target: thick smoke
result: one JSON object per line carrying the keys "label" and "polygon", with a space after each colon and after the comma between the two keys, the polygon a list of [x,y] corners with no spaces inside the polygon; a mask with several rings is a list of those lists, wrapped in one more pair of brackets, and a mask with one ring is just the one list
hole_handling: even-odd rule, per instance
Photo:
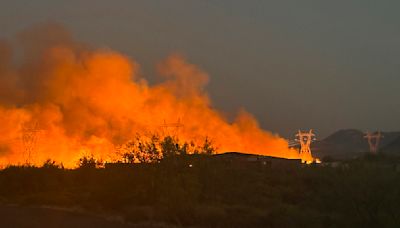
{"label": "thick smoke", "polygon": [[94,49],[75,41],[63,27],[56,25],[47,25],[30,29],[17,36],[12,46],[6,41],[0,41],[0,161],[2,165],[22,163],[28,161],[38,164],[49,158],[61,162],[67,166],[74,166],[81,156],[91,154],[104,160],[115,160],[115,147],[126,142],[137,134],[147,134],[160,131],[162,124],[180,121],[183,125],[179,130],[179,137],[183,140],[203,141],[205,137],[211,138],[221,152],[228,151],[238,151],[290,158],[298,158],[298,152],[288,149],[287,141],[259,128],[256,120],[248,112],[240,112],[233,123],[227,122],[218,111],[212,108],[204,88],[209,78],[206,73],[194,65],[189,63],[181,55],[172,55],[157,65],[158,73],[165,78],[164,82],[150,86],[145,79],[139,76],[139,65],[133,60],[119,53],[106,49]]}

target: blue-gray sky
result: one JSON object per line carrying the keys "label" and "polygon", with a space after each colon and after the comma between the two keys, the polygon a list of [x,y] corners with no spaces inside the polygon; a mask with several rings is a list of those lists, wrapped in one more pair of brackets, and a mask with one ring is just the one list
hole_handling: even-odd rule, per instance
{"label": "blue-gray sky", "polygon": [[400,1],[346,0],[329,1],[311,0],[247,0],[117,0],[113,1],[99,0],[71,0],[67,1],[47,0],[1,0],[0,5],[0,37],[10,37],[25,28],[43,22],[56,22],[64,24],[78,40],[100,47],[108,47],[130,56],[142,64],[144,73],[153,81],[153,65],[173,52],[183,53],[189,61],[199,66],[211,75],[208,90],[215,107],[227,113],[233,113],[242,107],[255,115],[263,128],[289,137],[298,129],[314,128],[321,138],[340,128],[357,128],[363,130],[381,129],[387,131],[400,130],[400,13]]}

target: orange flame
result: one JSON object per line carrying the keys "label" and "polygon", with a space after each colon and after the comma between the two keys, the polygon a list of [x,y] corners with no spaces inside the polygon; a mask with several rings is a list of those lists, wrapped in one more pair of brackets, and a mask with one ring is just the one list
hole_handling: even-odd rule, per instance
{"label": "orange flame", "polygon": [[230,123],[216,110],[211,107],[209,98],[203,89],[208,80],[208,75],[196,66],[189,63],[179,55],[172,55],[157,66],[158,72],[165,78],[164,82],[150,86],[147,81],[139,75],[139,65],[128,57],[110,50],[93,50],[73,41],[63,29],[57,26],[50,26],[33,29],[20,35],[23,57],[21,64],[12,63],[12,48],[4,42],[0,42],[0,90],[0,165],[25,163],[28,155],[31,163],[38,164],[49,158],[61,162],[68,167],[73,167],[82,155],[91,154],[105,161],[116,160],[115,147],[131,139],[134,135],[160,131],[163,124],[180,121],[183,126],[178,130],[179,138],[183,140],[203,141],[206,136],[212,139],[221,152],[228,151],[237,151],[289,158],[299,158],[298,152],[288,148],[288,142],[278,136],[261,129],[253,116],[245,111],[240,112],[234,122]]}

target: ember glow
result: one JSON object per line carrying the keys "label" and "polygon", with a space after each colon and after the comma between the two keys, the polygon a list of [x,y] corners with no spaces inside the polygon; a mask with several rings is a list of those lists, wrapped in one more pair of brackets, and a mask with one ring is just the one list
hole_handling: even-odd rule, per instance
{"label": "ember glow", "polygon": [[218,148],[218,152],[237,151],[289,158],[299,158],[298,151],[289,148],[286,140],[261,129],[253,116],[245,111],[240,112],[232,123],[228,122],[219,112],[212,107],[209,97],[203,89],[209,78],[205,72],[178,55],[172,55],[157,65],[158,71],[165,81],[151,86],[140,74],[140,66],[133,59],[111,50],[105,49],[96,50],[73,40],[65,30],[58,26],[44,26],[23,32],[12,45],[7,41],[0,41],[0,164],[4,166],[10,164],[21,164],[27,161],[39,165],[49,158],[62,163],[67,167],[74,167],[81,156],[91,154],[104,161],[112,161],[116,159],[115,148],[133,138],[137,134],[147,134],[160,131],[163,123],[175,123],[179,120],[183,126],[179,128],[179,139],[189,141],[204,141],[205,136],[210,138]]}

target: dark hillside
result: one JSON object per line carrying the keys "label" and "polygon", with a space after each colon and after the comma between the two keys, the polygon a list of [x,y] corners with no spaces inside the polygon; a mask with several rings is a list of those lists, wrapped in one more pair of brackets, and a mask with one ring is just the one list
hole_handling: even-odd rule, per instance
{"label": "dark hillside", "polygon": [[393,140],[393,141],[382,148],[381,151],[385,153],[394,154],[400,155],[400,137],[396,138],[398,139]]}
{"label": "dark hillside", "polygon": [[[323,158],[328,156],[333,158],[340,159],[349,159],[361,156],[365,153],[369,151],[369,147],[368,142],[366,138],[364,138],[365,133],[361,131],[353,129],[348,129],[344,130],[340,130],[334,133],[323,140],[317,141],[312,144],[312,150],[314,155],[320,158]],[[384,147],[390,144],[394,141],[400,136],[400,132],[382,132],[383,138],[381,139],[380,144],[380,148],[383,150]]]}
{"label": "dark hillside", "polygon": [[[89,216],[85,218],[67,213],[52,212],[46,213],[30,209],[44,205],[66,208],[79,208],[92,214],[109,215],[117,215],[138,227],[150,227],[157,224],[165,224],[161,227],[310,227],[400,227],[400,174],[398,170],[400,162],[397,158],[373,156],[366,159],[352,160],[335,166],[325,165],[292,165],[295,161],[265,157],[255,158],[251,156],[234,153],[225,155],[211,156],[185,156],[173,158],[152,164],[133,164],[119,163],[109,164],[104,168],[88,166],[73,170],[67,170],[51,166],[39,168],[35,167],[10,167],[0,171],[0,202],[16,204],[28,209],[6,210],[0,213],[1,222],[13,220],[16,228],[25,226],[19,225],[27,221],[40,221],[41,227],[64,227],[54,225],[63,215],[70,227],[82,227],[74,224],[80,220],[89,227],[102,227],[95,225],[104,220]],[[27,219],[20,221],[14,218]]]}

